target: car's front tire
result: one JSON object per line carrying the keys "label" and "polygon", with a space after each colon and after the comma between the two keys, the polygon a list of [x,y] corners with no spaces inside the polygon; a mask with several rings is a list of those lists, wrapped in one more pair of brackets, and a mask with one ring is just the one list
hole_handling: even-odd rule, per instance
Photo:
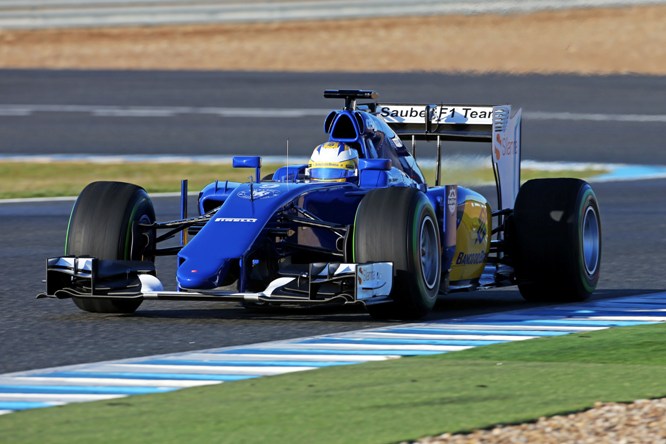
{"label": "car's front tire", "polygon": [[[65,255],[94,257],[103,260],[143,260],[154,261],[155,231],[144,226],[155,222],[155,214],[152,202],[144,189],[130,183],[101,181],[91,183],[83,189],[75,203],[70,216],[65,247]],[[141,303],[143,299],[89,298],[73,297],[74,304],[84,311],[99,313],[133,313]]]}
{"label": "car's front tire", "polygon": [[436,216],[433,208],[425,194],[413,188],[394,187],[370,191],[363,199],[356,212],[353,237],[353,258],[356,263],[393,261],[395,275],[391,295],[392,302],[366,306],[370,315],[380,319],[418,319],[429,313],[434,306],[438,295],[441,275],[441,255],[439,229]]}

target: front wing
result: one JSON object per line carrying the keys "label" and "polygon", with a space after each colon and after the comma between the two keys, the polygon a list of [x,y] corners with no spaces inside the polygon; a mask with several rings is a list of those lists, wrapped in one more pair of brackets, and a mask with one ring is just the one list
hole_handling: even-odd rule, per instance
{"label": "front wing", "polygon": [[165,291],[156,276],[153,262],[135,261],[101,260],[96,258],[71,256],[47,258],[46,291],[37,297],[76,298],[130,299],[230,301],[303,305],[329,303],[354,303],[359,301],[368,304],[388,302],[393,282],[393,265],[390,261],[359,264],[351,263],[310,263],[307,271],[280,277],[272,281],[261,291],[244,293],[221,290],[191,291]]}

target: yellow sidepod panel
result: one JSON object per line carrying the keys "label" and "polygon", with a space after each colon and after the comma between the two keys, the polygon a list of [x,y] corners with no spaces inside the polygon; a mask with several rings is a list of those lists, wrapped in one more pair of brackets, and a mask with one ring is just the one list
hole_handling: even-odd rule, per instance
{"label": "yellow sidepod panel", "polygon": [[467,195],[464,201],[458,203],[458,216],[459,222],[456,233],[457,238],[456,249],[452,262],[450,276],[450,282],[471,280],[478,279],[482,274],[487,258],[490,246],[491,220],[491,212],[490,205],[483,200],[478,201]]}

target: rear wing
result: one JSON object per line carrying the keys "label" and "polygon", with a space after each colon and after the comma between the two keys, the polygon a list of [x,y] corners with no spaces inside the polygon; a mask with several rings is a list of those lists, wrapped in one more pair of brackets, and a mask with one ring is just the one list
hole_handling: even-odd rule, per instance
{"label": "rear wing", "polygon": [[441,167],[441,141],[490,142],[491,157],[497,188],[499,210],[512,209],[520,186],[521,134],[521,108],[514,109],[511,105],[481,106],[432,104],[420,105],[390,104],[376,104],[375,113],[382,117],[403,141],[407,137],[417,140],[428,140],[437,141],[437,186]]}

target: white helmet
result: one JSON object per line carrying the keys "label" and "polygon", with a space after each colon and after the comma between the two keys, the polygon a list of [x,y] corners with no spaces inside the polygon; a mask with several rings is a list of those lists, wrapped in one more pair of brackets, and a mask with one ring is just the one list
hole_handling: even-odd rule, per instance
{"label": "white helmet", "polygon": [[353,177],[357,174],[358,162],[358,151],[343,143],[339,142],[327,142],[315,147],[308,165],[311,180],[344,182],[348,178]]}

